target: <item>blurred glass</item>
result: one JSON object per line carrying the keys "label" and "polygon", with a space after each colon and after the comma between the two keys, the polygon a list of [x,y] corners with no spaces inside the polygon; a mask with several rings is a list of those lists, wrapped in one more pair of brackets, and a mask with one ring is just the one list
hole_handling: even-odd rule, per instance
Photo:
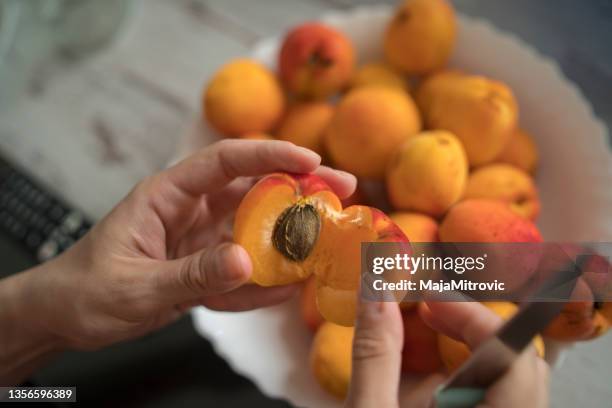
{"label": "blurred glass", "polygon": [[18,95],[36,67],[55,55],[60,54],[67,58],[77,59],[91,52],[99,49],[113,39],[129,13],[134,0],[0,0],[0,90],[0,103],[5,103]]}

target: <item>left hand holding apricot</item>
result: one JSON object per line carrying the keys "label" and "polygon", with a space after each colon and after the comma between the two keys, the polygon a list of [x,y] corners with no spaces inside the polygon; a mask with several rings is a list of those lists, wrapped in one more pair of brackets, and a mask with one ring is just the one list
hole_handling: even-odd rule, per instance
{"label": "left hand holding apricot", "polygon": [[241,246],[231,243],[224,230],[242,197],[255,182],[252,178],[276,171],[317,174],[341,197],[348,197],[355,188],[354,176],[319,166],[321,158],[313,152],[284,141],[238,140],[224,140],[201,151],[174,166],[139,183],[117,207],[66,253],[39,268],[17,275],[15,280],[28,315],[41,316],[36,321],[36,329],[49,335],[63,348],[94,349],[123,340],[136,337],[169,323],[191,306],[202,305],[216,310],[241,311],[278,303],[293,295],[295,287],[290,285],[267,288],[248,284],[253,268],[249,256]]}

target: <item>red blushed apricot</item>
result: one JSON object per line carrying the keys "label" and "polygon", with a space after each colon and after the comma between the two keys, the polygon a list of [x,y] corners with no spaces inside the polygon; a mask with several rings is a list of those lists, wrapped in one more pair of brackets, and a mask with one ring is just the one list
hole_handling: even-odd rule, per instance
{"label": "red blushed apricot", "polygon": [[291,175],[278,173],[268,176],[259,181],[247,194],[238,208],[234,228],[234,241],[245,248],[253,262],[252,281],[263,286],[280,285],[300,281],[314,273],[316,280],[317,307],[325,319],[342,326],[352,326],[354,322],[356,303],[360,277],[361,242],[407,242],[405,235],[385,214],[374,208],[362,206],[352,206],[342,210],[340,201],[323,180],[316,175]]}
{"label": "red blushed apricot", "polygon": [[279,56],[279,74],[282,82],[289,91],[299,97],[310,98],[325,98],[341,90],[347,86],[352,77],[355,63],[355,58],[353,46],[348,38],[340,32],[324,24],[313,22],[300,25],[288,33],[282,45]]}
{"label": "red blushed apricot", "polygon": [[467,199],[453,206],[446,215],[440,226],[439,233],[441,242],[542,242],[542,237],[535,224],[512,211],[506,203],[485,199]]}
{"label": "red blushed apricot", "polygon": [[403,312],[404,342],[402,353],[402,371],[406,373],[419,374],[431,374],[437,372],[442,366],[442,362],[438,348],[437,340],[438,334],[426,324],[421,319],[416,308]]}
{"label": "red blushed apricot", "polygon": [[316,280],[312,276],[305,283],[301,293],[300,304],[301,315],[304,322],[311,332],[316,332],[319,326],[325,321],[318,310],[316,302]]}

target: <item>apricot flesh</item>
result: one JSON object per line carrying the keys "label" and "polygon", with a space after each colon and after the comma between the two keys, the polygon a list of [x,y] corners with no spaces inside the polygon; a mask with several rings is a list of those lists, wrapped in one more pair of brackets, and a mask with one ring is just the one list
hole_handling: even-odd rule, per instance
{"label": "apricot flesh", "polygon": [[352,344],[354,333],[354,329],[350,327],[342,327],[329,322],[324,322],[320,327],[315,335],[312,345],[310,355],[310,363],[311,369],[318,383],[327,391],[339,399],[344,399],[346,396],[351,377],[352,359]]}
{"label": "apricot flesh", "polygon": [[207,85],[203,98],[203,104],[205,117],[214,129],[224,136],[236,137],[246,133],[268,132],[274,127],[282,115],[285,103],[283,91],[274,74],[261,64],[255,61],[247,59],[238,59],[226,64],[217,71]]}
{"label": "apricot flesh", "polygon": [[421,212],[436,217],[443,215],[452,205],[460,199],[465,188],[468,171],[468,165],[465,153],[460,142],[452,133],[445,131],[426,131],[411,138],[400,147],[391,162],[387,171],[386,181],[390,203],[397,209]]}
{"label": "apricot flesh", "polygon": [[253,263],[252,281],[263,286],[281,285],[301,281],[314,274],[316,281],[317,308],[325,319],[344,326],[354,325],[357,296],[361,271],[361,242],[409,242],[404,234],[385,214],[374,208],[356,205],[343,210],[338,198],[320,177],[313,175],[293,175],[278,173],[267,176],[259,181],[244,197],[237,211],[234,227],[234,241],[245,248]]}
{"label": "apricot flesh", "polygon": [[321,315],[317,307],[316,300],[316,280],[311,276],[303,286],[300,298],[300,310],[303,321],[311,332],[315,333],[320,326],[325,320]]}
{"label": "apricot flesh", "polygon": [[348,92],[338,105],[325,136],[324,142],[331,161],[339,168],[352,173],[359,177],[379,180],[384,178],[385,170],[394,152],[398,147],[421,129],[421,121],[415,105],[410,96],[405,92],[389,87],[377,87],[373,86],[357,88]]}
{"label": "apricot flesh", "polygon": [[524,171],[516,167],[506,164],[491,164],[479,168],[473,171],[469,176],[464,196],[466,198],[485,198],[498,200],[509,203],[511,209],[520,215],[532,220],[536,219],[540,210],[540,202],[538,192],[533,179]]}
{"label": "apricot flesh", "polygon": [[446,0],[405,0],[399,5],[387,27],[384,40],[384,50],[387,60],[395,66],[410,74],[424,74],[443,67],[450,56],[456,39],[456,25],[455,16],[452,6]]}

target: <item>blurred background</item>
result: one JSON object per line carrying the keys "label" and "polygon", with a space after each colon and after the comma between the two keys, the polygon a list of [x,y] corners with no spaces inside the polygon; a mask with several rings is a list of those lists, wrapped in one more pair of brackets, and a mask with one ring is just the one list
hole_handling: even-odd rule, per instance
{"label": "blurred background", "polygon": [[[263,38],[278,35],[299,22],[318,17],[327,12],[345,10],[363,4],[397,3],[393,1],[299,0],[0,0],[0,157],[38,182],[47,193],[92,222],[100,218],[143,177],[164,167],[192,121],[199,114],[201,90],[205,81],[221,64],[231,58],[248,54],[253,45]],[[286,406],[285,402],[266,399],[249,381],[236,375],[194,331],[188,316],[156,334],[99,352],[67,354],[36,375],[31,381],[41,385],[77,385],[79,401],[90,405],[179,406]],[[456,9],[464,14],[485,19],[500,29],[513,33],[559,64],[564,74],[575,83],[592,105],[595,113],[610,129],[612,122],[612,3],[608,0],[513,0],[453,0]],[[610,378],[612,362],[610,336],[577,346],[553,375],[553,406],[609,406],[612,396],[612,383],[601,379],[601,375]],[[24,246],[6,234],[0,234],[1,274],[6,275],[28,267],[36,261],[36,245]]]}

